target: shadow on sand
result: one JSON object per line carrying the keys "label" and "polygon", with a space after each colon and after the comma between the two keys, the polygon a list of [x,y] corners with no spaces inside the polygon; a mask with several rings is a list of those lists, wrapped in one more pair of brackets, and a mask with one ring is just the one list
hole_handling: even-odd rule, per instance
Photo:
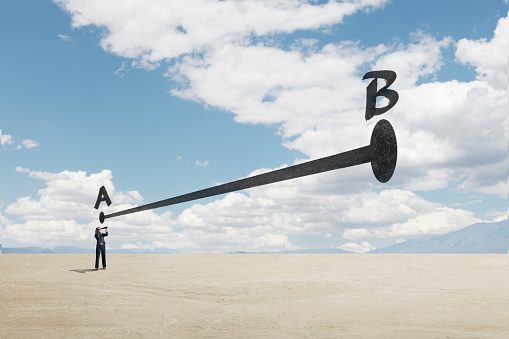
{"label": "shadow on sand", "polygon": [[73,269],[75,270],[70,270],[68,271],[73,271],[79,273],[95,272],[97,270],[95,269]]}

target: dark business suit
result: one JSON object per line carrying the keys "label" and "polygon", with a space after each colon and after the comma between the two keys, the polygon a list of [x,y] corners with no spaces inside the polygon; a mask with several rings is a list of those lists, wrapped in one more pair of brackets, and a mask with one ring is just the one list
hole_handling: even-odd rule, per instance
{"label": "dark business suit", "polygon": [[104,269],[106,266],[105,249],[105,245],[104,236],[108,236],[108,232],[104,233],[104,234],[100,232],[95,234],[95,237],[97,241],[96,248],[96,256],[95,267],[97,270],[99,263],[99,257],[101,254],[102,260],[102,265]]}

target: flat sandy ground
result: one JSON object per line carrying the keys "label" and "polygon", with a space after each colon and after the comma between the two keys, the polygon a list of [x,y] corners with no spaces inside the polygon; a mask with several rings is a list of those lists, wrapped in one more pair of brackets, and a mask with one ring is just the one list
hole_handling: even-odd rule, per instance
{"label": "flat sandy ground", "polygon": [[289,337],[334,338],[509,338],[509,254],[487,255],[411,255],[277,254],[107,254],[108,270],[93,271],[94,254],[0,254],[0,338],[48,338],[131,337],[152,338],[156,337],[199,338],[203,337],[226,338],[284,338]]}

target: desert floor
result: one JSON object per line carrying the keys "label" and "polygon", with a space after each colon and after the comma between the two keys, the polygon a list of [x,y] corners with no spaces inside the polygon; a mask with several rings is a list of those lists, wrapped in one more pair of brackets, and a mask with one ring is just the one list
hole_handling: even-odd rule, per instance
{"label": "desert floor", "polygon": [[340,338],[509,338],[509,254],[443,255],[421,255],[264,254],[107,254],[107,270],[93,271],[95,254],[0,254],[0,337],[7,338],[163,337],[192,338],[205,337],[228,338],[279,338],[283,337]]}

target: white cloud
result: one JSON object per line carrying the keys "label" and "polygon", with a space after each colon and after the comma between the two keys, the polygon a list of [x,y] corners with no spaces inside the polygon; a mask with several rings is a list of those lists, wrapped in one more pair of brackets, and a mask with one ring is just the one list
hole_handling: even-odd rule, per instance
{"label": "white cloud", "polygon": [[421,190],[437,189],[447,187],[448,181],[456,181],[463,177],[468,179],[460,188],[477,192],[486,192],[486,187],[490,187],[491,193],[503,195],[507,186],[507,133],[503,127],[509,120],[505,109],[506,93],[494,89],[485,82],[474,81],[467,83],[452,81],[444,83],[432,83],[419,86],[411,90],[400,93],[400,100],[394,110],[394,125],[398,139],[398,170],[395,183],[404,183],[408,189]]}
{"label": "white cloud", "polygon": [[[13,240],[22,244],[35,244],[50,247],[62,245],[70,245],[82,247],[93,247],[93,231],[99,223],[98,218],[100,210],[107,214],[132,207],[143,200],[138,191],[131,191],[124,193],[116,190],[113,184],[111,171],[106,170],[88,175],[83,171],[64,171],[56,173],[34,171],[21,167],[17,167],[16,172],[28,174],[31,178],[46,181],[46,187],[38,191],[38,199],[30,197],[21,197],[14,203],[9,204],[5,210],[6,214],[19,215],[24,222],[20,223],[12,222],[2,215],[1,221],[0,238],[8,240]],[[155,214],[152,210],[126,216],[118,220],[106,220],[112,234],[108,242],[110,248],[120,247],[120,244],[132,242],[133,238],[139,239],[139,234],[144,234],[143,238],[150,242],[156,240],[165,241],[169,244],[173,244],[177,248],[186,244],[181,235],[176,235],[172,233],[171,213]],[[98,210],[94,209],[99,189],[104,184],[113,204],[109,207],[103,202]]]}
{"label": "white cloud", "polygon": [[490,216],[494,218],[490,221],[493,222],[497,222],[508,219],[509,213],[509,206],[507,211],[500,211],[493,209],[492,209],[485,214],[488,216]]}
{"label": "white cloud", "polygon": [[509,17],[499,19],[493,38],[488,42],[486,38],[474,41],[475,40],[461,39],[458,43],[458,47],[456,53],[456,57],[459,62],[466,64],[470,64],[476,68],[477,75],[478,79],[484,79],[494,88],[506,91],[508,84],[508,75],[507,52],[509,49]]}
{"label": "white cloud", "polygon": [[397,222],[395,219],[386,226],[380,227],[372,224],[372,228],[365,228],[366,224],[363,228],[346,228],[342,234],[343,238],[352,240],[373,237],[409,239],[433,235],[440,235],[455,231],[471,225],[475,223],[484,221],[475,217],[473,212],[459,209],[455,209],[443,206],[437,203],[430,203],[420,199],[426,205],[430,205],[421,212],[409,218],[403,222]]}
{"label": "white cloud", "polygon": [[124,62],[122,62],[120,66],[115,72],[115,74],[121,76],[119,77],[123,77],[124,74],[128,72],[128,67],[126,63]]}
{"label": "white cloud", "polygon": [[358,253],[365,253],[375,249],[369,242],[361,242],[360,244],[356,243],[346,243],[338,248],[351,252]]}
{"label": "white cloud", "polygon": [[184,54],[203,51],[211,46],[234,42],[241,42],[250,35],[261,36],[282,32],[292,32],[298,29],[317,29],[339,23],[347,16],[359,11],[383,6],[386,0],[368,0],[337,2],[332,0],[326,4],[318,5],[296,0],[258,1],[218,1],[196,0],[182,1],[132,0],[128,2],[109,1],[53,0],[72,15],[72,26],[76,28],[93,25],[104,28],[105,32],[100,45],[106,50],[123,57],[136,59],[139,65],[150,69],[157,66],[162,60],[178,57]]}
{"label": "white cloud", "polygon": [[[20,149],[24,146],[27,150],[28,149],[34,148],[39,146],[39,142],[30,139],[26,139],[22,141],[22,145],[18,145],[17,144],[16,149]],[[12,136],[7,134],[2,134],[2,130],[0,128],[0,142],[1,146],[10,145],[10,144],[14,144],[14,140]]]}
{"label": "white cloud", "polygon": [[39,146],[39,143],[37,141],[29,139],[26,139],[22,141],[22,145],[27,149],[31,149]]}
{"label": "white cloud", "polygon": [[201,166],[204,167],[209,165],[209,161],[208,160],[202,161],[198,161],[198,159],[195,163],[195,165]]}
{"label": "white cloud", "polygon": [[67,35],[59,34],[57,36],[64,41],[68,42],[72,42],[73,41],[71,37]]}
{"label": "white cloud", "polygon": [[121,249],[138,249],[140,248],[140,244],[126,243],[128,244],[123,244],[121,245]]}
{"label": "white cloud", "polygon": [[15,168],[16,172],[23,173],[29,173],[30,171],[30,169],[21,167],[19,166],[18,166]]}
{"label": "white cloud", "polygon": [[2,130],[0,128],[0,142],[1,146],[9,145],[14,143],[14,141],[11,135],[6,134],[2,134]]}
{"label": "white cloud", "polygon": [[441,207],[427,214],[422,214],[402,223],[396,223],[389,227],[381,229],[374,230],[373,235],[380,237],[405,238],[408,239],[424,236],[435,235],[441,235],[461,229],[477,222],[483,221],[474,217],[474,213],[469,211],[459,210],[445,207]]}
{"label": "white cloud", "polygon": [[342,232],[342,237],[346,239],[353,240],[371,237],[373,236],[371,232],[368,230],[364,228],[347,228]]}
{"label": "white cloud", "polygon": [[441,49],[447,47],[452,43],[452,39],[447,37],[439,41],[432,37],[419,32],[420,33],[414,34],[415,43],[404,46],[399,46],[393,51],[377,59],[373,66],[373,69],[390,69],[396,72],[399,77],[397,81],[397,88],[403,90],[409,88],[413,88],[419,78],[431,75],[437,72],[442,65],[442,56]]}
{"label": "white cloud", "polygon": [[[369,192],[340,196],[336,195],[328,196],[319,191],[313,192],[306,191],[306,185],[294,185],[287,183],[272,184],[270,189],[257,188],[248,190],[247,195],[232,192],[221,199],[205,205],[196,204],[184,211],[177,219],[177,223],[188,229],[199,230],[201,235],[207,233],[212,234],[225,229],[234,228],[241,234],[255,236],[263,234],[319,234],[332,231],[343,231],[342,236],[347,239],[359,239],[371,236],[401,238],[409,238],[432,234],[442,234],[459,229],[480,221],[469,211],[449,208],[437,203],[427,201],[408,191],[398,190],[386,190],[379,193]],[[278,192],[277,196],[272,192]]]}
{"label": "white cloud", "polygon": [[7,225],[5,224],[9,224],[12,222],[9,219],[0,213],[0,225],[4,224]]}
{"label": "white cloud", "polygon": [[[437,203],[428,202],[410,192],[401,190],[387,190],[379,193],[367,192],[344,195],[324,195],[323,191],[311,189],[313,177],[301,178],[301,185],[284,182],[248,190],[247,194],[231,193],[208,204],[195,204],[173,219],[169,210],[160,215],[151,210],[106,220],[106,225],[110,227],[112,237],[108,243],[111,249],[136,244],[139,248],[154,247],[169,247],[191,252],[268,251],[296,249],[287,238],[289,234],[320,234],[344,230],[343,238],[356,239],[371,236],[405,238],[429,234],[437,234],[458,229],[478,221],[470,212],[445,207]],[[46,181],[46,187],[39,191],[38,198],[22,197],[5,209],[5,213],[20,216],[24,223],[12,223],[6,218],[2,218],[1,235],[3,239],[13,239],[24,244],[42,244],[46,246],[69,245],[84,247],[92,246],[92,232],[98,224],[97,218],[100,210],[107,214],[132,207],[143,200],[138,192],[119,193],[113,185],[111,172],[107,170],[89,175],[84,172],[65,171],[58,173],[41,172],[17,167],[16,172],[27,174],[32,178]],[[93,208],[99,187],[104,185],[113,203],[109,208],[102,202],[99,211]],[[350,229],[343,230],[346,224]]]}
{"label": "white cloud", "polygon": [[35,219],[39,220],[44,219],[48,220],[64,218],[67,219],[76,219],[89,220],[97,218],[96,211],[92,208],[97,197],[99,187],[105,186],[111,199],[117,204],[129,204],[141,202],[143,199],[139,193],[135,191],[131,191],[127,193],[116,192],[113,185],[111,171],[105,170],[99,173],[87,176],[87,173],[83,171],[65,171],[58,173],[35,171],[26,168],[16,167],[16,171],[22,173],[26,173],[32,178],[45,181],[46,187],[38,191],[39,201],[29,197],[24,197],[18,198],[16,202],[9,205],[5,210],[7,213],[21,215],[25,220]]}
{"label": "white cloud", "polygon": [[[7,206],[5,213],[19,216],[24,222],[13,222],[0,213],[0,238],[7,240],[12,240],[24,245],[36,245],[50,247],[65,245],[88,247],[94,247],[93,231],[98,224],[99,210],[107,214],[133,207],[142,202],[142,198],[138,191],[118,192],[113,184],[111,171],[106,170],[88,175],[83,171],[64,171],[57,173],[35,171],[18,166],[15,171],[25,174],[34,179],[46,181],[46,187],[39,190],[37,199],[28,196],[18,198],[16,202]],[[178,249],[189,252],[225,252],[239,250],[256,251],[289,249],[293,248],[286,235],[276,232],[265,232],[263,228],[239,228],[233,223],[224,222],[212,227],[198,223],[200,216],[185,213],[178,218],[185,222],[179,222],[171,217],[172,213],[168,211],[157,215],[153,209],[106,220],[105,224],[109,227],[110,236],[107,240],[109,248],[134,248],[133,244],[139,248],[166,247]],[[104,184],[113,204],[109,207],[103,202],[98,210],[94,209],[99,189]],[[197,219],[192,225],[188,224],[190,218]],[[174,226],[183,229],[178,232],[173,232]]]}

